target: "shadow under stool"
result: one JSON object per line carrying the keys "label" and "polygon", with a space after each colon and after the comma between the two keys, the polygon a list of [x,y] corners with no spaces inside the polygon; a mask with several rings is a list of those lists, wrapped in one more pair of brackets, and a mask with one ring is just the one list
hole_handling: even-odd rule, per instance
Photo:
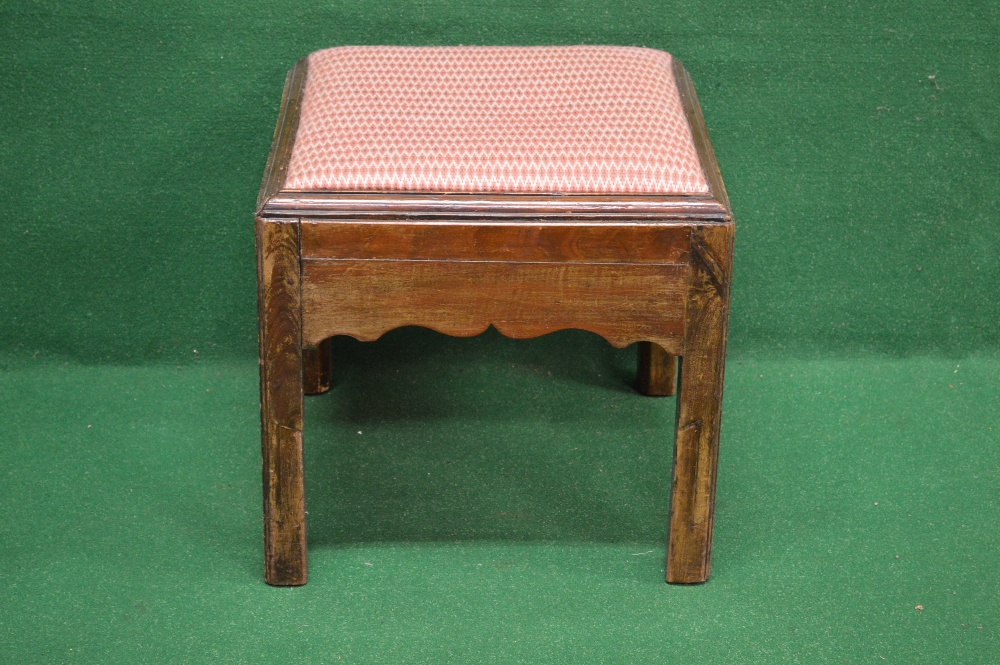
{"label": "shadow under stool", "polygon": [[475,336],[492,325],[507,337],[528,338],[567,328],[591,330],[618,348],[639,342],[638,389],[646,395],[671,395],[679,378],[666,579],[675,583],[703,583],[709,575],[734,227],[729,205],[692,84],[681,63],[663,51],[632,47],[572,46],[568,47],[343,47],[314,52],[289,71],[256,216],[258,275],[265,555],[265,580],[272,585],[300,585],[306,582],[306,539],[302,449],[303,395],[330,389],[329,337],[345,334],[367,342],[401,326],[419,325],[453,336]]}

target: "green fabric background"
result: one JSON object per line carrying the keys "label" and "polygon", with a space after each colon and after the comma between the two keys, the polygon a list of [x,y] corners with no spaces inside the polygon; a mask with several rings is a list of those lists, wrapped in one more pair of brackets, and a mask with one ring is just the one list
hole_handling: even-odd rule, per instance
{"label": "green fabric background", "polygon": [[[566,2],[173,2],[0,2],[0,215],[0,661],[7,662],[622,662],[998,662],[1000,532],[1000,292],[1000,6],[996,3]],[[323,46],[363,44],[630,44],[666,49],[684,61],[696,84],[738,223],[713,578],[704,586],[674,587],[661,582],[673,401],[640,398],[631,388],[635,349],[615,350],[593,335],[570,331],[518,343],[492,333],[460,341],[417,329],[397,330],[374,344],[336,339],[337,386],[307,405],[307,493],[310,511],[311,583],[302,589],[266,588],[261,575],[253,210],[286,70],[301,56]]]}

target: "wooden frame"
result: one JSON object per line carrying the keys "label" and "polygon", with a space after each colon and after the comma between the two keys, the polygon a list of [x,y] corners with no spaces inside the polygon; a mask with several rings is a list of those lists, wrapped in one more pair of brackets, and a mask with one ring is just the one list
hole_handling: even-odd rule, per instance
{"label": "wooden frame", "polygon": [[512,338],[532,337],[567,327],[595,331],[618,348],[639,342],[638,389],[649,396],[679,393],[666,573],[667,582],[704,582],[709,575],[734,227],[729,204],[690,77],[675,58],[674,73],[710,192],[702,196],[569,196],[290,191],[283,188],[307,73],[305,58],[288,73],[281,109],[260,195],[256,221],[260,315],[262,432],[266,582],[280,586],[306,583],[305,517],[302,466],[302,395],[329,390],[329,337],[343,334],[370,341],[402,325],[423,325],[457,337],[478,334],[491,325]]}

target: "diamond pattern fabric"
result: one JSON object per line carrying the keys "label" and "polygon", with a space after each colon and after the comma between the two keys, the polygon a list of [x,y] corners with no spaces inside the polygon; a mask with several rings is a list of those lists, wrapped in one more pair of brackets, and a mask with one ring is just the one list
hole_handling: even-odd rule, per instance
{"label": "diamond pattern fabric", "polygon": [[285,189],[312,191],[348,191],[484,193],[703,194],[709,192],[680,99],[669,53],[645,48],[602,46],[537,47],[410,47],[368,46],[331,48],[310,54],[298,128],[287,174]]}

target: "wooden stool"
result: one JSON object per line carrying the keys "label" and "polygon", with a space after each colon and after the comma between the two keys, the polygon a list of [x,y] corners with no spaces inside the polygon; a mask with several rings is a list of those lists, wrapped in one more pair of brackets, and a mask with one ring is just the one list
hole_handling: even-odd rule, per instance
{"label": "wooden stool", "polygon": [[673,395],[677,356],[681,359],[666,581],[702,583],[709,574],[734,223],[692,84],[681,64],[665,52],[641,48],[579,46],[569,47],[346,47],[314,52],[289,72],[256,217],[258,268],[266,582],[277,585],[301,585],[307,580],[302,447],[303,395],[329,389],[329,337],[345,334],[366,342],[400,326],[419,325],[453,336],[473,336],[493,325],[507,337],[528,338],[571,327],[596,332],[617,348],[639,342],[638,388],[647,395]]}

